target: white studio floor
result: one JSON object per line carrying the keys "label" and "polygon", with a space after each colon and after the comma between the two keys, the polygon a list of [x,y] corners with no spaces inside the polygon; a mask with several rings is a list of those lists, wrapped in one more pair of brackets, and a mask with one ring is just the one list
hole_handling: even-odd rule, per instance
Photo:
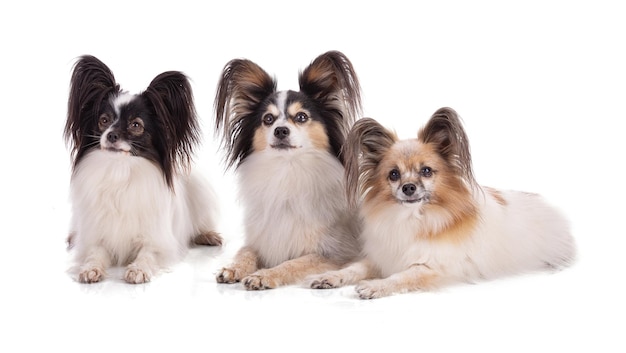
{"label": "white studio floor", "polygon": [[[150,352],[262,351],[283,352],[333,351],[400,352],[406,351],[541,352],[626,352],[624,270],[625,228],[622,202],[626,197],[623,178],[624,142],[623,131],[626,70],[623,46],[626,29],[621,8],[607,0],[584,3],[532,1],[515,6],[497,2],[418,2],[410,12],[402,2],[393,0],[381,5],[359,5],[358,12],[349,2],[325,1],[285,8],[281,2],[242,2],[234,12],[229,3],[203,4],[185,1],[150,5],[111,1],[105,5],[62,2],[9,3],[0,5],[0,28],[4,54],[0,56],[2,113],[0,211],[0,352]],[[297,89],[297,72],[318,55],[330,49],[342,50],[352,61],[362,84],[364,114],[397,131],[401,138],[411,137],[437,108],[450,105],[462,115],[471,145],[476,178],[482,185],[540,193],[569,216],[580,253],[576,265],[556,274],[532,274],[472,285],[461,285],[430,293],[414,293],[367,301],[357,299],[351,287],[323,291],[293,286],[251,293],[238,284],[222,286],[215,281],[216,270],[227,264],[242,243],[241,211],[232,172],[223,172],[222,156],[213,135],[212,110],[216,84],[224,63],[236,57],[250,58],[278,78],[278,89]],[[194,248],[183,261],[143,286],[123,283],[119,269],[101,284],[79,284],[66,272],[72,263],[65,247],[69,218],[69,153],[62,138],[71,68],[77,55],[93,54],[109,65],[123,88],[136,93],[146,87],[154,76],[166,70],[183,70],[192,80],[197,109],[203,125],[203,143],[196,158],[197,167],[210,178],[219,194],[222,211],[220,230],[226,242],[221,248]]]}

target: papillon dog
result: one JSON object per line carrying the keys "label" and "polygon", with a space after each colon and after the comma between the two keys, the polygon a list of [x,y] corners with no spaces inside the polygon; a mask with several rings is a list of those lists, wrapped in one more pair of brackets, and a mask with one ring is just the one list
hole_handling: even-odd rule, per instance
{"label": "papillon dog", "polygon": [[155,77],[145,91],[136,95],[121,90],[110,69],[94,56],[83,56],[75,63],[71,79],[67,121],[64,130],[66,141],[71,145],[73,164],[70,189],[72,219],[68,244],[75,252],[78,267],[77,280],[84,283],[100,282],[105,277],[107,268],[116,265],[127,266],[123,277],[127,283],[147,283],[159,270],[182,259],[190,244],[221,245],[222,239],[215,229],[218,210],[216,196],[209,183],[198,175],[190,172],[192,153],[199,140],[199,128],[190,84],[183,73],[175,71],[165,72]]}
{"label": "papillon dog", "polygon": [[222,136],[226,152],[227,168],[235,165],[238,178],[239,194],[244,210],[244,244],[230,265],[220,270],[216,276],[218,283],[242,282],[247,290],[262,290],[299,282],[309,275],[336,269],[355,258],[360,252],[358,238],[359,224],[357,214],[348,208],[343,181],[342,148],[345,138],[361,107],[360,86],[352,64],[344,54],[331,50],[319,56],[299,74],[299,91],[277,91],[275,80],[256,64],[246,59],[234,59],[226,64],[219,82],[215,101],[217,130]]}
{"label": "papillon dog", "polygon": [[343,268],[309,279],[311,287],[320,289],[355,284],[358,296],[363,299],[379,298],[396,293],[432,290],[451,283],[472,282],[543,269],[560,269],[571,263],[575,256],[575,245],[566,218],[537,194],[502,190],[479,186],[474,177],[468,140],[460,119],[452,108],[440,108],[419,132],[416,139],[399,140],[396,134],[386,129],[373,119],[365,118],[356,122],[348,136],[345,149],[346,167],[346,190],[350,205],[360,205],[363,228],[362,232],[363,250],[362,259]]}

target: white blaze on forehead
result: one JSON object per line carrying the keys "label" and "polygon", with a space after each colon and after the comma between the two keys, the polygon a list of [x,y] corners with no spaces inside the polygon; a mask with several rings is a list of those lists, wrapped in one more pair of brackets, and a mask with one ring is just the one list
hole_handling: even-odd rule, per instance
{"label": "white blaze on forehead", "polygon": [[111,102],[113,107],[115,111],[116,117],[117,115],[118,119],[121,113],[121,108],[131,102],[135,96],[131,94],[124,92],[113,98]]}
{"label": "white blaze on forehead", "polygon": [[278,93],[276,105],[277,105],[279,111],[279,115],[277,116],[277,120],[283,120],[283,121],[287,119],[287,117],[285,113],[286,109],[287,91],[282,91]]}

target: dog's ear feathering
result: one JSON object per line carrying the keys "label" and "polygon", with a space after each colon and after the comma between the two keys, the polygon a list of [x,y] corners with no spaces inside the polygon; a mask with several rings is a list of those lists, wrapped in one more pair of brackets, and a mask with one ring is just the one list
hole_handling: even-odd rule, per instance
{"label": "dog's ear feathering", "polygon": [[167,182],[171,187],[173,167],[178,166],[185,169],[190,167],[191,159],[195,147],[199,141],[199,128],[192,90],[188,79],[183,73],[176,71],[167,71],[155,77],[145,91],[141,94],[152,107],[157,118],[157,122],[161,125],[157,131],[162,134],[161,140],[166,142],[164,148],[162,166],[164,167]]}
{"label": "dog's ear feathering", "polygon": [[74,168],[86,152],[84,137],[94,132],[96,128],[100,106],[111,94],[120,92],[120,87],[116,82],[113,73],[102,61],[91,55],[85,55],[80,57],[74,65],[70,83],[70,92],[68,102],[68,114],[63,136],[71,149],[71,154]]}
{"label": "dog's ear feathering", "polygon": [[[352,63],[344,54],[338,51],[329,51],[317,57],[307,68],[299,74],[299,84],[301,92],[321,103],[325,111],[331,116],[342,132],[346,134],[354,122],[360,115],[362,110],[361,101],[361,87]],[[340,137],[342,142],[345,137]]]}
{"label": "dog's ear feathering", "polygon": [[444,158],[457,174],[462,176],[472,187],[476,187],[477,183],[474,177],[471,158],[469,142],[461,120],[456,111],[451,108],[444,107],[437,110],[431,117],[427,124],[418,132],[418,140],[426,144],[433,144],[436,148],[438,153]]}
{"label": "dog's ear feathering", "polygon": [[358,198],[366,193],[375,183],[375,178],[374,171],[386,152],[397,140],[397,136],[392,132],[388,130],[375,120],[370,118],[362,118],[356,122],[349,133],[344,147],[345,167],[345,175],[346,189],[349,205],[353,208],[357,206]]}
{"label": "dog's ear feathering", "polygon": [[227,63],[224,68],[218,84],[214,106],[216,114],[215,131],[223,137],[222,142],[226,148],[227,154],[227,167],[238,165],[250,152],[251,136],[241,136],[241,134],[254,130],[244,125],[251,125],[260,124],[259,120],[247,119],[253,114],[264,99],[276,91],[276,81],[260,67],[252,61],[245,59],[234,59]]}
{"label": "dog's ear feathering", "polygon": [[345,110],[348,115],[343,117],[350,126],[361,112],[361,91],[360,84],[352,64],[344,54],[338,51],[329,51],[317,57],[299,76],[299,80],[300,90],[309,96],[319,101],[325,101],[328,105],[337,100],[345,106]]}

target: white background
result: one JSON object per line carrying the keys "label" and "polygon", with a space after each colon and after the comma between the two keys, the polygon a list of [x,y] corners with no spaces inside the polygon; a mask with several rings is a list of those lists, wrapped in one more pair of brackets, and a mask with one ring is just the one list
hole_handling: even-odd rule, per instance
{"label": "white background", "polygon": [[[278,2],[268,1],[180,2],[84,1],[3,2],[0,6],[1,173],[0,254],[0,351],[171,351],[182,352],[250,349],[268,351],[520,351],[624,351],[624,236],[623,132],[626,68],[624,11],[618,1],[528,1],[510,5],[500,1],[447,1],[355,3],[336,1]],[[241,56],[252,60],[277,77],[279,89],[297,89],[297,73],[321,53],[334,49],[344,52],[353,63],[363,87],[364,114],[397,131],[401,137],[412,137],[438,107],[451,105],[463,117],[472,148],[476,177],[482,185],[540,193],[569,216],[579,249],[578,263],[558,274],[533,274],[480,284],[451,287],[432,293],[413,293],[370,301],[357,300],[351,287],[323,292],[294,286],[261,292],[247,292],[238,285],[216,285],[214,273],[228,262],[241,243],[241,216],[231,172],[225,173],[212,127],[213,99],[221,69],[228,60]],[[221,249],[193,249],[185,261],[146,285],[126,285],[116,272],[102,284],[78,285],[66,272],[70,264],[64,243],[69,219],[69,153],[62,138],[72,64],[82,54],[96,55],[110,67],[123,88],[135,93],[145,88],[153,77],[166,70],[183,70],[191,79],[205,138],[195,161],[219,190],[223,216],[220,228],[227,242]]]}

